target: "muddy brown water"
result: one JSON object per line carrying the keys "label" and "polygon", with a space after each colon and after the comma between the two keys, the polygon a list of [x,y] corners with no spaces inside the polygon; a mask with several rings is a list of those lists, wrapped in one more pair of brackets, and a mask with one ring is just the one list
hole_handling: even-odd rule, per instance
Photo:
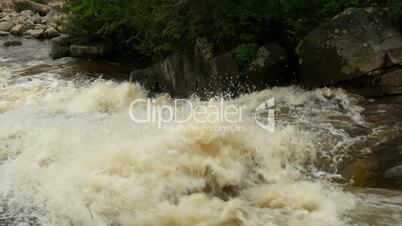
{"label": "muddy brown water", "polygon": [[[374,99],[357,96],[335,88],[306,90],[296,87],[276,87],[225,101],[231,104],[257,104],[265,98],[274,96],[277,100],[276,118],[279,130],[269,136],[254,126],[241,135],[223,132],[195,133],[165,132],[151,126],[131,125],[126,110],[130,100],[146,96],[146,91],[138,86],[128,83],[130,72],[139,66],[131,60],[99,59],[49,59],[49,42],[8,36],[0,39],[0,225],[251,225],[330,225],[393,226],[402,225],[402,182],[383,177],[384,172],[391,167],[402,163],[402,96],[392,96]],[[22,41],[22,46],[6,47],[1,44],[10,40]],[[158,102],[169,97],[159,97]],[[198,104],[200,100],[190,99]]]}

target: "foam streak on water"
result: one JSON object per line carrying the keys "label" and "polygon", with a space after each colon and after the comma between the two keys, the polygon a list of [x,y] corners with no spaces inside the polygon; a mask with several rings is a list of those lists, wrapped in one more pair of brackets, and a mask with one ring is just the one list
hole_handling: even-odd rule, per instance
{"label": "foam streak on water", "polygon": [[[336,165],[334,161],[347,153],[349,146],[361,138],[350,137],[346,131],[337,127],[335,122],[343,122],[349,126],[367,126],[360,115],[362,108],[356,105],[356,99],[341,90],[324,89],[308,91],[296,87],[276,88],[242,96],[226,102],[238,105],[246,104],[249,111],[271,97],[276,97],[278,128],[273,134],[255,126],[249,126],[253,118],[243,121],[248,125],[243,132],[213,131],[165,131],[152,124],[136,124],[131,121],[128,114],[128,108],[132,100],[146,97],[146,91],[136,84],[105,81],[83,82],[64,81],[56,76],[46,75],[27,78],[12,78],[4,67],[0,71],[0,161],[0,223],[32,222],[42,225],[120,225],[124,226],[137,225],[206,225],[211,226],[236,225],[259,226],[267,225],[310,226],[350,225],[348,212],[355,208],[356,198],[321,176],[315,160],[320,158]],[[331,175],[337,171],[335,165],[325,173]],[[170,101],[165,97],[159,97],[158,101]],[[193,102],[201,102],[194,97]]]}

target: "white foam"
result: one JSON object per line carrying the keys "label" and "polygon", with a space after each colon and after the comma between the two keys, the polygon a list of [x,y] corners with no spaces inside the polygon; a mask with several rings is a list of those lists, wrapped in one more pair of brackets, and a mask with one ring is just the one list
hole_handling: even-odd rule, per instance
{"label": "white foam", "polygon": [[[146,96],[146,92],[139,85],[98,80],[87,84],[64,81],[56,77],[48,79],[39,76],[28,81],[19,81],[0,90],[3,103],[0,113],[0,181],[0,199],[5,203],[8,212],[17,216],[30,216],[44,225],[222,225],[344,225],[347,221],[345,214],[354,207],[354,197],[320,178],[310,180],[308,175],[316,173],[307,167],[322,152],[333,157],[331,149],[317,143],[324,134],[338,142],[349,142],[348,134],[331,125],[320,131],[322,124],[310,125],[340,114],[356,125],[364,124],[359,114],[361,109],[355,104],[356,100],[341,90],[323,89],[312,91],[306,91],[296,87],[276,88],[243,96],[227,102],[239,105],[246,104],[250,111],[267,98],[274,97],[278,100],[278,115],[281,123],[273,134],[254,126],[250,126],[250,120],[245,120],[247,130],[240,132],[214,131],[162,131],[152,124],[135,124],[129,119],[128,108],[131,101]],[[170,101],[169,96],[158,97],[159,102]],[[284,110],[298,115],[285,117]],[[191,121],[184,126],[192,126]]]}

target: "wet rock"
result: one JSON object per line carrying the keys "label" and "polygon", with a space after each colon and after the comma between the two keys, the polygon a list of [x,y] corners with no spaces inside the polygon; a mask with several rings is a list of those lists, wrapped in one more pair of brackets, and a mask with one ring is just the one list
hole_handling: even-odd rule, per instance
{"label": "wet rock", "polygon": [[12,46],[18,46],[22,45],[22,42],[14,40],[15,41],[7,41],[3,43],[3,46],[9,47]]}
{"label": "wet rock", "polygon": [[359,186],[367,184],[369,179],[371,179],[373,176],[378,170],[379,161],[377,157],[375,156],[369,156],[369,157],[357,160],[351,163],[341,170],[341,172],[342,176],[348,179],[352,180],[354,185]]}
{"label": "wet rock", "polygon": [[214,48],[213,44],[210,42],[205,38],[197,38],[196,40],[194,52],[195,57],[200,61],[205,62],[212,59],[214,56],[213,50]]}
{"label": "wet rock", "polygon": [[50,42],[51,47],[50,50],[50,56],[52,59],[56,59],[64,57],[70,56],[70,43],[67,36],[61,36],[51,39]]}
{"label": "wet rock", "polygon": [[398,165],[398,166],[393,167],[385,171],[384,176],[385,178],[397,180],[402,180],[402,165]]}
{"label": "wet rock", "polygon": [[373,74],[370,76],[365,76],[345,82],[338,84],[341,86],[348,89],[350,92],[365,96],[380,96],[389,95],[402,94],[402,69],[396,69],[386,72],[381,72],[377,75]]}
{"label": "wet rock", "polygon": [[288,69],[287,52],[284,48],[276,44],[269,44],[259,48],[256,55],[256,59],[250,64],[249,73],[249,80],[257,86],[263,85],[265,86],[260,88],[266,87],[266,85],[278,85],[282,81],[284,81],[288,73]]}
{"label": "wet rock", "polygon": [[175,96],[184,96],[193,90],[197,89],[197,81],[198,75],[196,66],[193,61],[192,56],[189,54],[183,55],[175,54],[168,57],[161,62],[153,66],[152,70],[156,77],[162,89],[167,92]]}
{"label": "wet rock", "polygon": [[0,22],[0,30],[3,31],[10,31],[10,30],[14,25],[13,23],[9,22]]}
{"label": "wet rock", "polygon": [[159,82],[158,79],[157,75],[154,70],[155,69],[151,67],[149,68],[148,68],[136,70],[130,73],[130,78],[136,82],[137,82],[142,85],[145,89],[152,93],[158,93],[167,90],[167,86],[166,88],[163,83],[162,85],[160,80]]}
{"label": "wet rock", "polygon": [[60,34],[59,33],[55,28],[51,27],[47,29],[46,28],[45,34],[46,32],[46,37],[51,38],[58,37]]}
{"label": "wet rock", "polygon": [[239,68],[231,52],[216,56],[213,53],[213,46],[204,38],[197,38],[193,53],[181,54],[174,54],[167,57],[162,61],[147,69],[132,71],[131,76],[135,81],[139,81],[147,87],[151,87],[153,90],[157,89],[163,92],[167,92],[176,97],[188,96],[195,92],[204,93],[202,92],[221,93],[227,90],[230,86],[230,82],[233,77],[239,74]]}
{"label": "wet rock", "polygon": [[300,71],[302,80],[305,85],[331,85],[339,82],[356,78],[367,75],[371,72],[402,63],[402,34],[397,26],[392,23],[389,17],[389,10],[380,8],[350,8],[312,31],[300,42],[297,51],[301,59]]}
{"label": "wet rock", "polygon": [[21,12],[25,10],[30,10],[34,12],[38,13],[42,16],[45,16],[51,9],[49,6],[37,3],[27,0],[16,0],[15,3],[15,8],[17,12]]}
{"label": "wet rock", "polygon": [[90,46],[76,45],[71,45],[70,48],[71,56],[74,57],[84,57],[93,58],[102,57],[106,56],[108,52],[108,48],[104,45],[94,45]]}
{"label": "wet rock", "polygon": [[41,38],[45,37],[45,30],[43,29],[35,29],[37,30],[32,30],[30,31],[30,35],[34,38]]}
{"label": "wet rock", "polygon": [[[237,62],[234,57],[232,51],[224,54],[216,56],[209,61],[209,68],[210,66],[209,72],[210,70],[209,78],[206,78],[211,82],[207,83],[209,87],[211,87],[213,91],[224,92],[231,92],[235,90],[241,84],[231,83],[237,81],[237,77],[239,76],[240,71]],[[229,86],[232,85],[233,87]]]}
{"label": "wet rock", "polygon": [[16,25],[12,28],[10,32],[11,32],[11,34],[15,35],[19,35],[23,34],[26,30],[26,27],[24,25],[20,24],[19,24],[17,25]]}
{"label": "wet rock", "polygon": [[0,36],[6,36],[12,34],[10,32],[2,31],[0,29]]}

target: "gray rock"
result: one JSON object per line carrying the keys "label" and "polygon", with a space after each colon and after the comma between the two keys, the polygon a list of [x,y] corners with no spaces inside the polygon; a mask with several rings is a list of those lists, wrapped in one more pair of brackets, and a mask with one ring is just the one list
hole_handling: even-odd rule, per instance
{"label": "gray rock", "polygon": [[84,45],[71,45],[70,48],[71,56],[74,57],[87,57],[91,58],[102,57],[106,56],[108,52],[108,48],[106,46],[102,45],[82,46]]}
{"label": "gray rock", "polygon": [[40,24],[41,20],[41,18],[39,14],[34,14],[34,15],[30,17],[31,22],[34,24]]}
{"label": "gray rock", "polygon": [[196,39],[195,48],[195,56],[199,58],[198,59],[204,62],[205,62],[212,59],[214,56],[213,50],[214,48],[213,44],[209,42],[208,41],[206,38],[198,38]]}
{"label": "gray rock", "polygon": [[15,1],[13,0],[1,0],[0,3],[0,8],[4,9],[3,10],[3,11],[10,10],[14,9],[15,7]]}
{"label": "gray rock", "polygon": [[46,37],[51,38],[57,37],[61,34],[54,28],[52,27],[48,27],[50,28],[46,29],[45,34],[46,32]]}
{"label": "gray rock", "polygon": [[36,29],[38,30],[32,30],[30,33],[30,35],[34,38],[41,38],[45,37],[45,30],[41,29]]}
{"label": "gray rock", "polygon": [[21,12],[20,11],[20,15],[25,16],[32,16],[36,13],[31,10],[25,10]]}
{"label": "gray rock", "polygon": [[17,12],[21,12],[26,10],[30,10],[34,12],[38,13],[43,16],[47,14],[51,9],[49,6],[37,3],[27,0],[15,0],[15,8]]}
{"label": "gray rock", "polygon": [[[238,84],[231,82],[237,82],[237,78],[240,72],[239,67],[234,57],[232,51],[224,54],[217,56],[210,60],[209,64],[210,70],[209,78],[206,79],[210,81],[207,83],[209,87],[213,88],[214,91],[223,92],[231,92],[233,88],[237,88]],[[230,85],[237,86],[232,88]]]}
{"label": "gray rock", "polygon": [[10,31],[10,29],[15,25],[11,22],[1,22],[0,25],[0,30],[3,31]]}
{"label": "gray rock", "polygon": [[20,35],[22,34],[27,30],[25,26],[21,24],[17,24],[19,25],[16,25],[12,28],[10,32],[12,33],[10,34],[16,35]]}
{"label": "gray rock", "polygon": [[288,62],[287,51],[282,47],[276,44],[269,44],[259,48],[256,55],[256,59],[251,63],[249,70],[249,80],[253,81],[256,86],[276,85],[285,80],[288,73]]}
{"label": "gray rock", "polygon": [[45,25],[41,24],[35,24],[34,26],[34,30],[46,30],[47,28]]}
{"label": "gray rock", "polygon": [[0,36],[7,36],[11,34],[10,32],[2,31],[0,29]]}
{"label": "gray rock", "polygon": [[7,41],[3,43],[3,46],[9,47],[12,46],[18,46],[22,45],[22,42],[14,40],[12,41]]}
{"label": "gray rock", "polygon": [[384,176],[385,177],[389,179],[391,179],[402,180],[402,165],[398,165],[398,166],[393,167],[385,171]]}
{"label": "gray rock", "polygon": [[64,57],[70,56],[70,43],[67,36],[61,36],[51,39],[50,42],[51,47],[50,50],[50,56],[52,59],[56,59]]}
{"label": "gray rock", "polygon": [[173,96],[187,96],[195,92],[211,91],[211,93],[220,93],[226,90],[229,85],[228,81],[239,73],[239,68],[231,52],[214,57],[212,44],[208,43],[206,39],[199,38],[196,42],[195,49],[193,54],[174,54],[167,57],[161,62],[149,68],[140,70],[133,71],[131,74],[132,79],[139,82],[149,89],[169,93]]}
{"label": "gray rock", "polygon": [[167,92],[168,88],[163,85],[165,84],[161,84],[161,81],[158,81],[158,78],[156,73],[155,72],[153,67],[149,67],[151,68],[148,68],[136,70],[130,73],[130,80],[136,82],[140,84],[148,91],[152,93],[158,92],[158,93],[163,91]]}
{"label": "gray rock", "polygon": [[399,29],[399,27],[394,25],[389,18],[389,14],[388,10],[379,8],[350,8],[312,31],[300,42],[297,51],[301,59],[300,72],[303,83],[307,85],[330,85],[335,83],[360,77],[387,66],[388,67],[402,63],[402,34]]}

